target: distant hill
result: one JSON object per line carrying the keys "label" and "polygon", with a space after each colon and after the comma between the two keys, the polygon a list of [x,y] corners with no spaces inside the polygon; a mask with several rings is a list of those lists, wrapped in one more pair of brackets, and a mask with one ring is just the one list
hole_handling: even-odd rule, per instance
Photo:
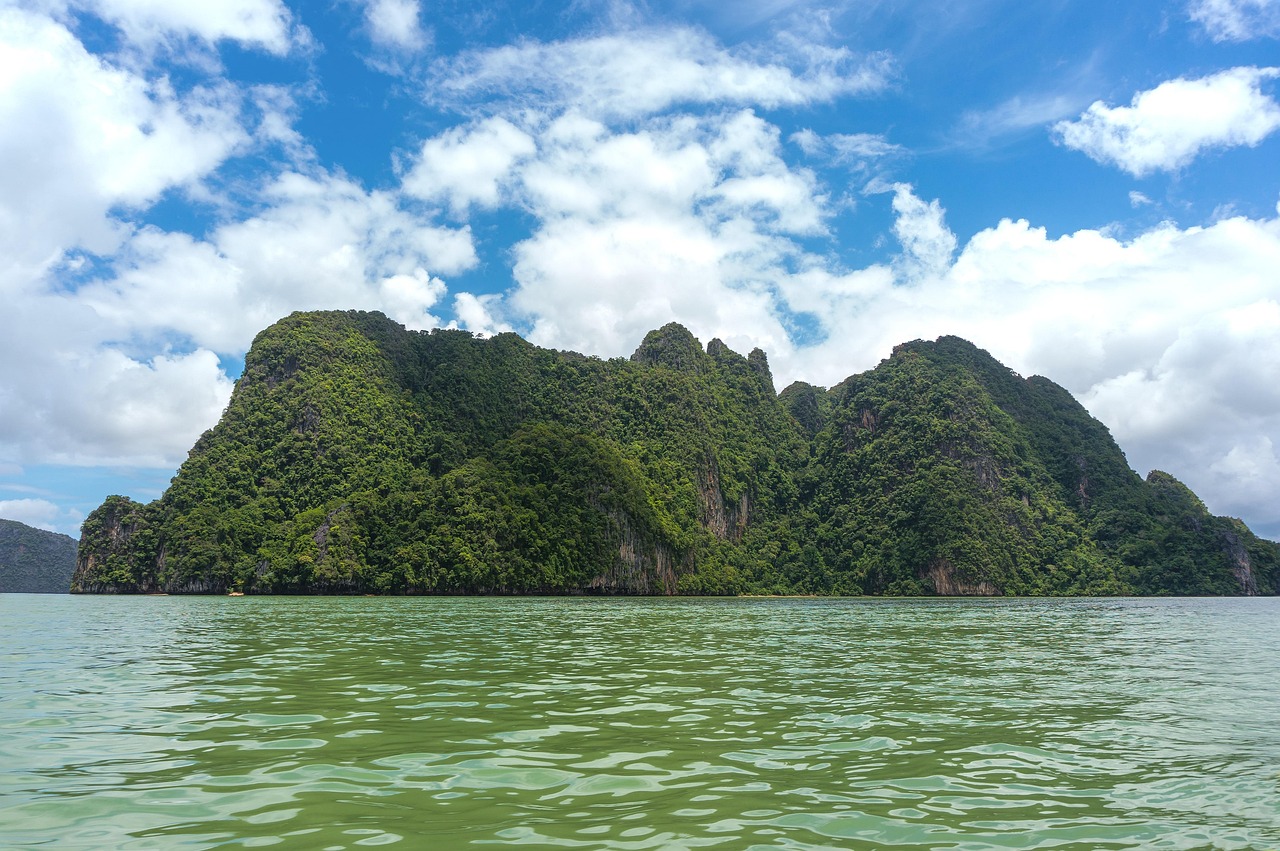
{"label": "distant hill", "polygon": [[163,498],[146,505],[111,496],[85,522],[73,591],[119,593],[621,593],[668,594],[792,593],[905,595],[1274,594],[1280,584],[1280,545],[1255,537],[1239,520],[1212,516],[1189,490],[1166,472],[1139,478],[1102,424],[1052,380],[1017,376],[979,348],[954,336],[903,344],[878,366],[828,389],[797,383],[776,394],[765,353],[757,349],[744,357],[714,339],[706,347],[676,323],[649,333],[631,358],[605,360],[538,348],[510,333],[483,340],[463,331],[409,332],[379,313],[295,313],[257,336],[222,421],[199,439]]}
{"label": "distant hill", "polygon": [[68,536],[31,527],[16,521],[0,519],[0,593],[68,593],[76,564],[77,542]]}

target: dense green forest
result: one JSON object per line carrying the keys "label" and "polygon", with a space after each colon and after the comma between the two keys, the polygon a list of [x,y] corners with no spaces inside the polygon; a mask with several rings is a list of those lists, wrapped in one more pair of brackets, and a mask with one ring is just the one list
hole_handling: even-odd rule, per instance
{"label": "dense green forest", "polygon": [[31,527],[16,521],[0,519],[0,593],[68,593],[76,563],[77,549],[75,540],[68,536]]}
{"label": "dense green forest", "polygon": [[222,421],[201,437],[162,498],[146,505],[113,495],[85,521],[73,589],[78,592],[488,594],[565,593],[698,594],[1274,594],[1280,581],[1280,545],[1257,538],[1238,520],[1211,516],[1195,495],[1167,473],[1134,474],[1107,430],[1062,388],[1042,377],[1021,378],[971,344],[954,337],[903,344],[878,366],[827,390],[797,382],[778,395],[763,351],[741,356],[714,339],[705,348],[675,323],[650,333],[631,358],[606,360],[538,348],[510,333],[483,339],[462,331],[409,332],[377,312],[294,313],[257,336]]}

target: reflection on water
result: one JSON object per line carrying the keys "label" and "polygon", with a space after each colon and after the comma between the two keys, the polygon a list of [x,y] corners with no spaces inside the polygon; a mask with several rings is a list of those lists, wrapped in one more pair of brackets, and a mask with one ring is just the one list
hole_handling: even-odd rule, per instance
{"label": "reflection on water", "polygon": [[1280,848],[1280,600],[1081,600],[1077,601],[124,598],[0,595],[0,846],[62,849],[464,847],[635,849],[1056,848]]}

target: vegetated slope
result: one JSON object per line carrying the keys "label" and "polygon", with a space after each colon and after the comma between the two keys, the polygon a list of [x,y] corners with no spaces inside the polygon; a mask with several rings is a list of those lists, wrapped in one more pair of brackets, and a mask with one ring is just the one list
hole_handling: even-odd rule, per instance
{"label": "vegetated slope", "polygon": [[648,334],[631,359],[603,360],[537,348],[509,333],[483,340],[461,331],[408,332],[378,313],[296,313],[258,335],[222,421],[199,440],[163,498],[146,506],[112,496],[85,523],[73,590],[89,592],[272,593],[817,593],[887,594],[1274,593],[1280,575],[1278,545],[1256,538],[1238,521],[1212,517],[1189,491],[1161,472],[1144,482],[1129,467],[1108,432],[1062,389],[1042,378],[1021,379],[974,346],[956,338],[905,344],[877,367],[828,390],[797,384],[776,395],[764,353],[739,356],[714,339],[706,348],[675,323]]}
{"label": "vegetated slope", "polygon": [[68,593],[76,563],[77,543],[68,536],[31,527],[16,521],[0,519],[0,593]]}

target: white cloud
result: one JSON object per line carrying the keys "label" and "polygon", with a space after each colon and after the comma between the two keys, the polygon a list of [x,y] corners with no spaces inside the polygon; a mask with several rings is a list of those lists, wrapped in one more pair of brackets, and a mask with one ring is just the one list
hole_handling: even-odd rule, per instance
{"label": "white cloud", "polygon": [[426,330],[440,325],[439,319],[428,312],[448,290],[441,279],[429,276],[425,270],[419,267],[411,274],[399,274],[384,279],[378,287],[384,312],[410,330]]}
{"label": "white cloud", "polygon": [[73,5],[89,10],[121,29],[130,40],[142,44],[156,44],[177,36],[190,36],[211,44],[224,39],[259,48],[280,55],[287,53],[291,45],[291,13],[279,0],[220,0],[216,2],[191,3],[168,0],[71,0]]}
{"label": "white cloud", "polygon": [[712,116],[649,119],[632,131],[618,132],[593,119],[572,112],[540,128],[536,155],[516,166],[511,182],[514,200],[538,220],[533,233],[513,248],[515,287],[503,301],[478,306],[460,297],[456,306],[475,313],[467,327],[488,328],[518,320],[532,328],[531,339],[540,344],[614,354],[629,352],[644,332],[678,317],[697,332],[722,337],[732,345],[758,339],[742,329],[763,329],[775,352],[789,343],[780,320],[770,314],[776,306],[770,280],[795,248],[792,237],[825,233],[825,198],[809,170],[789,167],[782,157],[778,129],[749,110]]}
{"label": "white cloud", "polygon": [[67,510],[48,500],[25,498],[12,500],[0,500],[0,518],[16,521],[37,528],[52,532],[64,533],[69,529],[77,529],[84,516],[79,512]]}
{"label": "white cloud", "polygon": [[369,192],[343,178],[286,174],[261,194],[267,206],[258,216],[217,227],[206,240],[143,227],[109,261],[114,275],[84,284],[75,292],[45,293],[30,287],[12,294],[6,304],[7,334],[0,336],[0,458],[48,463],[171,466],[178,462],[202,431],[215,423],[232,389],[213,352],[242,353],[259,330],[295,309],[379,309],[415,329],[440,324],[430,310],[444,296],[445,284],[424,269],[453,273],[470,267],[476,261],[468,230],[441,228],[403,209],[389,192]]}
{"label": "white cloud", "polygon": [[1280,35],[1280,3],[1275,0],[1189,0],[1189,17],[1203,26],[1214,41],[1243,41],[1264,37],[1275,37]]}
{"label": "white cloud", "polygon": [[596,117],[642,116],[659,113],[679,104],[732,104],[775,107],[827,101],[841,96],[881,91],[891,78],[890,64],[884,56],[860,57],[843,48],[789,45],[785,54],[762,61],[732,54],[702,31],[686,28],[638,31],[548,43],[530,42],[471,52],[438,65],[428,88],[428,97],[448,102],[473,102],[490,96],[558,109],[568,107]]}
{"label": "white cloud", "polygon": [[422,48],[428,40],[420,22],[421,9],[418,0],[367,0],[365,14],[371,37],[376,44],[402,50],[416,50]]}
{"label": "white cloud", "polygon": [[430,200],[444,199],[456,213],[464,213],[469,205],[474,204],[484,207],[493,207],[501,200],[503,186],[509,179],[515,165],[536,152],[533,138],[504,118],[496,117],[479,122],[470,128],[454,128],[425,142],[413,167],[403,180],[403,190],[411,195]]}
{"label": "white cloud", "polygon": [[1098,100],[1077,121],[1064,121],[1054,125],[1058,139],[1067,147],[1081,151],[1099,162],[1113,164],[1138,178],[1159,170],[1172,171],[1184,167],[1205,149],[1257,145],[1280,126],[1280,104],[1260,90],[1262,82],[1280,75],[1278,68],[1238,67],[1199,79],[1178,78],[1135,95],[1129,107],[1110,107]]}
{"label": "white cloud", "polygon": [[457,326],[484,336],[491,336],[498,333],[514,331],[513,326],[495,317],[495,312],[499,309],[502,296],[496,293],[478,295],[467,292],[461,292],[456,295],[454,302],[454,312],[457,318]]}
{"label": "white cloud", "polygon": [[902,153],[904,149],[899,145],[889,142],[882,134],[831,134],[825,138],[840,161],[850,161],[876,159]]}
{"label": "white cloud", "polygon": [[[112,345],[107,328],[87,309],[64,296],[22,295],[7,302],[6,333],[0,340],[0,457],[42,463],[172,466],[183,457],[199,434],[216,420],[229,398],[231,385],[211,352],[200,350],[186,354],[163,354],[152,357],[131,357]],[[31,358],[32,351],[41,351],[41,358]]]}
{"label": "white cloud", "polygon": [[189,186],[212,171],[249,140],[239,120],[239,95],[227,86],[201,87],[179,96],[163,79],[150,81],[89,54],[65,27],[46,18],[12,9],[0,9],[0,161],[5,163],[0,176],[0,282],[33,279],[69,248],[78,246],[97,252],[110,252],[126,232],[110,214],[113,209],[146,207],[172,187]]}
{"label": "white cloud", "polygon": [[[905,148],[889,141],[884,135],[867,133],[820,135],[810,129],[806,128],[791,134],[789,141],[799,147],[805,155],[823,165],[841,167],[852,176],[856,175],[865,180],[868,176],[884,174],[892,163],[907,153]],[[852,208],[856,201],[846,192],[840,200],[843,207]],[[876,177],[873,182],[881,182],[884,178]]]}
{"label": "white cloud", "polygon": [[[294,309],[359,307],[383,310],[413,328],[439,324],[431,310],[446,292],[440,277],[470,268],[477,261],[468,228],[442,228],[426,213],[410,209],[395,191],[368,191],[349,179],[319,172],[264,174],[236,190],[251,197],[257,212],[248,218],[224,202],[225,221],[202,238],[135,224],[137,215],[174,190],[209,198],[204,181],[232,157],[264,144],[280,144],[293,161],[310,162],[313,154],[291,125],[291,93],[269,85],[242,92],[223,82],[178,93],[164,77],[151,78],[89,53],[64,25],[41,14],[0,7],[0,162],[0,291],[5,297],[5,333],[0,336],[0,459],[48,463],[172,466],[221,412],[232,387],[214,353],[242,353],[257,331]],[[104,3],[93,8],[141,40],[146,26],[210,40],[224,37],[272,47],[258,12],[275,5],[235,3],[200,10],[145,4]],[[241,115],[249,110],[262,115],[257,128],[246,127]]]}
{"label": "white cloud", "polygon": [[1207,310],[1201,318],[1186,317],[1175,338],[1154,361],[1093,386],[1082,396],[1091,409],[1107,423],[1126,446],[1134,462],[1147,468],[1158,464],[1188,482],[1218,513],[1250,513],[1267,525],[1271,534],[1280,533],[1280,513],[1257,517],[1258,506],[1275,505],[1280,493],[1280,468],[1273,447],[1280,438],[1280,308],[1274,288],[1270,296],[1251,303],[1232,298],[1227,306]]}
{"label": "white cloud", "polygon": [[579,217],[592,220],[664,210],[683,210],[699,195],[714,186],[716,175],[709,151],[698,141],[699,130],[692,120],[682,120],[673,126],[661,123],[630,133],[612,134],[604,125],[572,113],[551,124],[540,138],[541,155],[523,168],[520,177],[522,190],[532,210],[541,217]]}
{"label": "white cloud", "polygon": [[1010,98],[989,109],[965,111],[951,135],[961,146],[980,149],[990,147],[996,140],[1017,135],[1032,129],[1040,129],[1068,116],[1083,105],[1083,99],[1070,94],[1055,92],[1032,95],[1021,95]]}
{"label": "white cloud", "polygon": [[383,309],[413,327],[430,327],[439,321],[425,311],[443,295],[444,284],[426,273],[456,274],[477,262],[468,229],[444,229],[402,209],[392,193],[366,191],[352,181],[338,177],[285,174],[263,193],[271,205],[256,217],[220,226],[203,242],[183,234],[144,229],[131,240],[116,261],[116,276],[81,288],[76,299],[124,336],[179,334],[197,345],[221,352],[243,352],[257,331],[293,310],[329,308]]}
{"label": "white cloud", "polygon": [[911,186],[899,183],[894,186],[893,210],[896,214],[894,229],[903,249],[900,259],[904,279],[908,281],[943,274],[949,266],[957,244],[956,238],[945,224],[945,213],[937,199],[926,203],[915,195]]}
{"label": "white cloud", "polygon": [[764,224],[774,231],[802,235],[815,235],[825,232],[824,217],[825,199],[813,174],[805,169],[792,167],[782,159],[778,129],[748,110],[731,116],[721,124],[707,148],[711,156],[710,162],[724,177],[714,191],[727,206],[723,216],[746,215],[765,216]]}
{"label": "white cloud", "polygon": [[276,55],[285,55],[295,46],[309,43],[309,34],[294,22],[292,14],[281,0],[219,0],[215,2],[175,2],[171,0],[28,0],[20,3],[9,2],[4,5],[19,5],[66,20],[73,15],[91,15],[118,29],[128,44],[145,52],[165,48],[174,59],[216,64],[207,54],[193,57],[185,54],[196,48],[213,48],[221,41],[233,41],[245,47],[263,50]]}

